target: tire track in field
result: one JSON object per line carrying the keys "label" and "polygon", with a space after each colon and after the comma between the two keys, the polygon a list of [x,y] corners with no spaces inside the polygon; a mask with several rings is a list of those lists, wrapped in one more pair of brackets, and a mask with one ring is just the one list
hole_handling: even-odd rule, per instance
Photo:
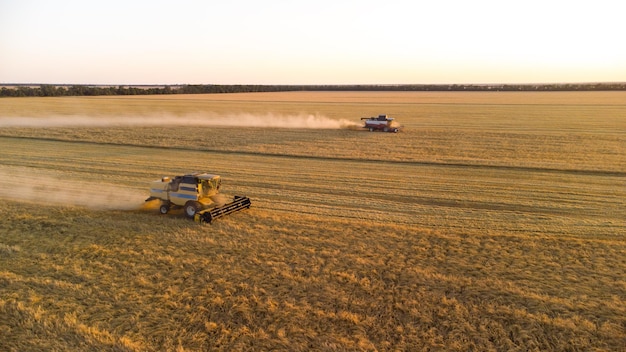
{"label": "tire track in field", "polygon": [[[340,203],[342,209],[352,209],[360,211],[378,211],[382,209],[393,209],[393,213],[411,214],[415,212],[414,208],[422,206],[433,207],[457,208],[461,209],[521,213],[529,213],[551,215],[559,215],[574,216],[579,213],[580,209],[572,207],[557,208],[545,205],[532,205],[506,202],[474,200],[452,197],[448,198],[442,197],[423,196],[412,194],[390,194],[383,192],[369,192],[365,198],[360,194],[344,190],[333,190],[332,196],[335,203]],[[308,189],[304,190],[299,187],[291,187],[283,185],[264,184],[264,189],[286,191],[293,196],[299,193],[304,193],[299,199],[292,199],[293,203],[323,206],[330,206],[327,200],[328,192],[322,190]],[[281,199],[273,199],[271,203],[279,202]]]}
{"label": "tire track in field", "polygon": [[9,139],[15,139],[36,140],[79,144],[98,145],[106,145],[155,149],[189,151],[194,152],[205,152],[234,155],[242,155],[266,157],[307,160],[336,161],[345,161],[361,163],[371,163],[395,165],[432,166],[438,167],[467,168],[491,170],[502,170],[528,172],[565,174],[593,176],[616,177],[626,177],[626,172],[613,170],[597,170],[575,169],[553,168],[525,166],[487,164],[464,163],[458,162],[418,161],[389,160],[323,156],[260,152],[229,150],[210,148],[196,148],[180,146],[164,146],[148,145],[132,143],[122,143],[100,142],[80,140],[68,140],[59,138],[39,137],[9,136],[4,136],[0,135],[0,138]]}

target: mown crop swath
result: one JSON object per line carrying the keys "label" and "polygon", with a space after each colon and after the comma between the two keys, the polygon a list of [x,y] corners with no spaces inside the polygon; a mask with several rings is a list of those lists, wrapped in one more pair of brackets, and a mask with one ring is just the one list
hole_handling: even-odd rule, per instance
{"label": "mown crop swath", "polygon": [[[177,126],[4,128],[0,131],[1,197],[5,200],[0,225],[0,283],[0,349],[203,350],[263,349],[412,350],[428,348],[450,350],[617,350],[624,345],[626,225],[623,217],[626,206],[625,93],[298,93],[199,96],[7,99],[0,106],[0,119],[16,112],[45,119],[48,114],[77,118],[82,115],[185,116],[198,113],[317,114],[340,120],[385,113],[402,120],[405,129],[399,134],[373,134],[347,129],[330,130]],[[45,194],[65,194],[64,185],[26,188],[36,196],[14,199],[24,183],[50,180],[80,183],[94,198],[106,197],[94,188],[122,194],[147,194],[148,182],[161,176],[199,170],[221,174],[227,189],[250,196],[256,206],[210,225],[198,225],[179,216],[161,217],[154,211],[74,204],[72,198],[57,204]]]}

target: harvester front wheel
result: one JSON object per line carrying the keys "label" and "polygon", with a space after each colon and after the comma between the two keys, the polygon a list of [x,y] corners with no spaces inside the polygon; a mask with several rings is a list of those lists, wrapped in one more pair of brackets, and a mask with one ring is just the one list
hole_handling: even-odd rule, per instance
{"label": "harvester front wheel", "polygon": [[194,201],[189,201],[185,204],[184,209],[185,215],[189,218],[193,219],[195,215],[201,208],[200,204],[198,202]]}

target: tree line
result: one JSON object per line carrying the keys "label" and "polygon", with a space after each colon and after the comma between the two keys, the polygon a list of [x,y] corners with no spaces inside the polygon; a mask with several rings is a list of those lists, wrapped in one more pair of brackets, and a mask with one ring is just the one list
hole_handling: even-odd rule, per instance
{"label": "tree line", "polygon": [[140,85],[110,86],[88,85],[54,85],[46,84],[38,85],[6,84],[0,90],[0,97],[42,97],[65,96],[148,95],[173,94],[209,94],[232,93],[262,92],[301,91],[621,91],[626,90],[626,83],[563,83],[561,84],[448,84],[382,85],[168,85],[144,86]]}

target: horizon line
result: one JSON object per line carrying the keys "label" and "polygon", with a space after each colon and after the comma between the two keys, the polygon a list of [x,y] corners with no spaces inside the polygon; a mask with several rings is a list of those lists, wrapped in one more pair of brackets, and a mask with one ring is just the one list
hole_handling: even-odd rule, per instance
{"label": "horizon line", "polygon": [[337,87],[348,86],[381,86],[385,87],[404,86],[494,86],[521,85],[525,86],[542,85],[553,85],[574,84],[578,85],[617,84],[626,84],[626,81],[580,81],[578,82],[543,82],[521,83],[351,83],[335,84],[331,83],[309,84],[287,84],[279,83],[275,84],[261,83],[161,83],[140,83],[136,84],[132,83],[34,83],[8,83],[0,82],[0,87],[5,86],[101,86],[164,86],[244,86],[273,86],[296,87],[319,86]]}

